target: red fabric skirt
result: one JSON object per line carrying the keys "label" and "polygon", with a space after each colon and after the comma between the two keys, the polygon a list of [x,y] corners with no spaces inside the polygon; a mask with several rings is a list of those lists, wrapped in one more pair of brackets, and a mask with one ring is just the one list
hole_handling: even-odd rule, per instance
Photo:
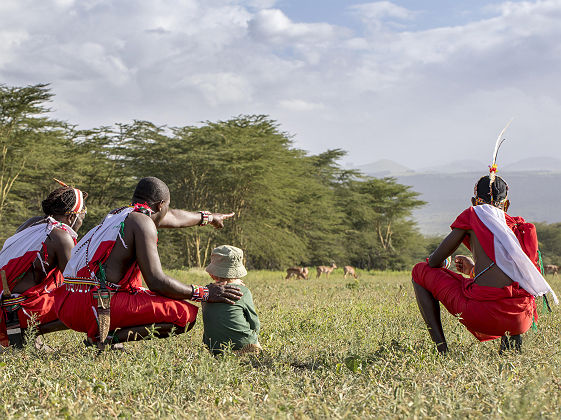
{"label": "red fabric skirt", "polygon": [[[185,301],[172,299],[161,296],[147,290],[139,288],[116,292],[111,299],[111,317],[110,330],[121,328],[155,324],[156,323],[170,323],[182,328],[196,321],[198,307]],[[72,290],[64,284],[55,291],[55,309],[59,319],[68,327],[76,331],[85,332],[90,338],[94,340],[99,331],[97,321],[97,301],[93,298],[92,290],[79,292],[78,289]]]}
{"label": "red fabric skirt", "polygon": [[426,262],[416,264],[412,272],[413,281],[432,293],[435,298],[442,303],[451,314],[456,316],[478,340],[483,341],[496,339],[508,332],[511,335],[522,334],[530,328],[534,319],[537,320],[536,306],[534,297],[520,287],[517,282],[502,288],[498,288],[478,285],[471,279],[443,268],[431,268]]}
{"label": "red fabric skirt", "polygon": [[[56,314],[54,302],[54,294],[57,284],[61,284],[63,280],[62,275],[58,269],[55,269],[50,272],[42,283],[29,289],[20,295],[28,298],[20,304],[21,308],[18,311],[18,317],[22,328],[27,328],[28,323],[33,313],[36,317],[36,322],[41,325],[54,321],[58,319]],[[0,308],[0,345],[5,346],[9,345],[6,328],[4,310]]]}

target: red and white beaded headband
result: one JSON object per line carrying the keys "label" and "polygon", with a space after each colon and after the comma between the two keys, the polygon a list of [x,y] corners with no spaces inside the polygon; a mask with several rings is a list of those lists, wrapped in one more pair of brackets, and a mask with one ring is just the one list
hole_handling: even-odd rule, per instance
{"label": "red and white beaded headband", "polygon": [[[68,214],[78,214],[85,213],[84,198],[83,192],[77,188],[71,187],[75,195],[75,203],[72,209],[71,210],[66,212]],[[59,183],[61,186],[65,187],[69,187],[67,184],[55,178],[53,178],[55,182]]]}

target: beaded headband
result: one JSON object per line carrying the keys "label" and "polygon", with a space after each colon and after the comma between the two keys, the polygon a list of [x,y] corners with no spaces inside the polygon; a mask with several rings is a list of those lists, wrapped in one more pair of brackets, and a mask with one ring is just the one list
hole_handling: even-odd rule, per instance
{"label": "beaded headband", "polygon": [[[84,214],[88,211],[84,205],[84,196],[82,191],[73,187],[71,187],[75,195],[75,203],[72,209],[65,214]],[[69,187],[67,184],[55,178],[52,179],[59,184],[64,187]]]}

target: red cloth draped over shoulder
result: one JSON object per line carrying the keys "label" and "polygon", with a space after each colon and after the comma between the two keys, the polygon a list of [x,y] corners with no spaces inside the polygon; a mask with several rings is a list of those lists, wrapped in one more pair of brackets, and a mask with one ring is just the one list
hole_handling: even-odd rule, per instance
{"label": "red cloth draped over shoulder", "polygon": [[[125,275],[119,282],[119,287],[111,299],[111,317],[110,330],[129,327],[162,323],[171,323],[183,328],[196,320],[198,307],[183,300],[171,299],[152,292],[142,287],[142,276],[138,265],[136,261],[130,265]],[[92,294],[98,287],[81,290],[80,286],[62,285],[55,293],[55,309],[60,320],[68,327],[76,331],[85,332],[91,339],[95,341],[99,332],[97,321],[97,303]],[[77,270],[77,277],[90,278],[99,271],[99,267],[107,261],[118,239],[113,236],[100,242],[96,249],[92,250],[93,256],[89,262]],[[79,252],[90,252],[86,247],[79,244]],[[123,221],[130,212],[123,215]]]}
{"label": "red cloth draped over shoulder", "polygon": [[[471,279],[443,268],[432,268],[426,263],[419,263],[414,268],[412,274],[414,281],[432,293],[446,308],[452,315],[459,315],[459,319],[478,340],[485,341],[498,338],[508,332],[513,335],[526,332],[537,318],[535,299],[516,282],[502,288],[496,288],[478,285]],[[472,206],[461,213],[450,227],[473,231],[487,256],[496,262],[495,256],[494,235],[478,217]],[[521,217],[513,217],[505,214],[506,223],[515,234],[523,250],[539,271],[537,237],[534,225],[527,223]],[[464,244],[471,250],[469,236],[465,235]]]}
{"label": "red cloth draped over shoulder", "polygon": [[[505,218],[507,226],[513,231],[519,242],[522,249],[534,264],[539,272],[540,271],[538,252],[538,240],[535,226],[531,223],[526,222],[522,217],[514,217],[505,213]],[[473,207],[469,207],[461,213],[451,225],[452,229],[457,228],[467,230],[473,230],[488,257],[495,261],[494,241],[494,237],[492,233],[479,219]],[[466,247],[471,250],[469,241],[469,237],[465,237],[463,242]]]}

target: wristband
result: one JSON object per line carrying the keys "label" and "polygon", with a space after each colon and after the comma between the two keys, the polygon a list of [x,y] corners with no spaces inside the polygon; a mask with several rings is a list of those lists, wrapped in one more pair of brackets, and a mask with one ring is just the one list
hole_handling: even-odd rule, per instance
{"label": "wristband", "polygon": [[193,291],[191,300],[197,302],[204,302],[208,301],[209,294],[209,290],[207,287],[196,285],[191,285]]}
{"label": "wristband", "polygon": [[209,224],[211,212],[205,211],[200,211],[201,216],[201,220],[198,225],[201,226],[205,226],[205,225]]}
{"label": "wristband", "polygon": [[[449,269],[451,265],[451,256],[449,256],[443,261],[440,267],[442,268]],[[426,260],[427,264],[429,262],[429,258],[431,257],[427,257]]]}

